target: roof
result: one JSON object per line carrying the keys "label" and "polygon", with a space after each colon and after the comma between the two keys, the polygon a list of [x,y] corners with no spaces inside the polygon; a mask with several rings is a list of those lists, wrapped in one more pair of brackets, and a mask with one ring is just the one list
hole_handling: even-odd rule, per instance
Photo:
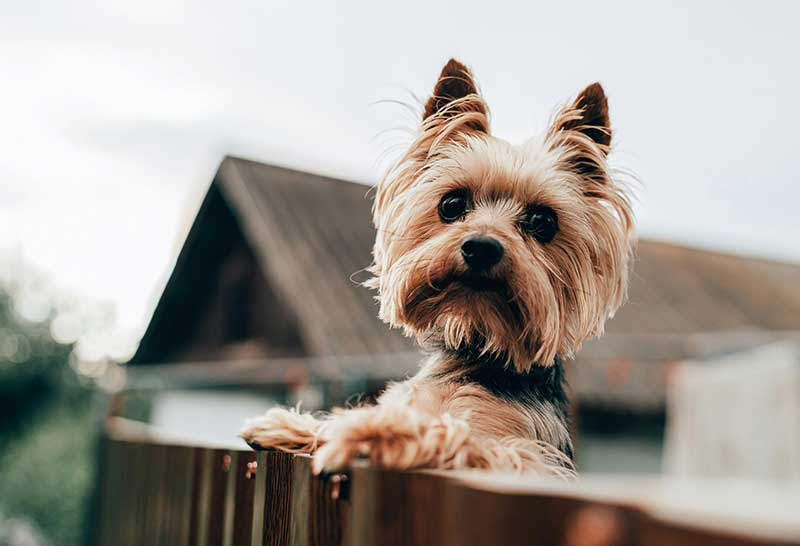
{"label": "roof", "polygon": [[[163,362],[169,358],[169,347],[188,334],[194,316],[201,313],[200,305],[218,256],[239,239],[244,239],[277,302],[274,311],[295,325],[306,356],[336,356],[403,352],[411,348],[411,342],[379,321],[373,293],[355,282],[368,276],[362,271],[370,262],[374,234],[367,186],[230,157],[224,159],[198,214],[133,362]],[[644,240],[640,242],[628,302],[608,324],[609,340],[614,346],[645,353],[652,350],[653,344],[624,341],[709,332],[749,330],[800,330],[800,266],[689,248],[667,243]],[[591,358],[593,350],[602,352],[603,345],[590,344],[581,356]],[[670,341],[666,346],[684,346]]]}
{"label": "roof", "polygon": [[[169,358],[169,345],[177,343],[175,329],[195,319],[185,309],[199,312],[197,300],[203,298],[207,290],[205,278],[213,277],[223,248],[234,244],[237,236],[246,240],[266,281],[280,302],[280,309],[295,322],[307,356],[352,355],[401,352],[410,348],[410,343],[398,331],[390,330],[377,317],[378,309],[372,292],[357,283],[368,276],[363,270],[371,263],[371,249],[374,236],[367,186],[236,158],[227,157],[223,160],[189,234],[132,363],[163,362]],[[229,225],[225,211],[229,211],[235,225]]]}
{"label": "roof", "polygon": [[800,329],[800,265],[685,247],[668,243],[642,240],[638,247],[638,258],[632,275],[628,301],[608,325],[608,333],[631,334],[688,334],[705,332],[748,329],[793,330]]}

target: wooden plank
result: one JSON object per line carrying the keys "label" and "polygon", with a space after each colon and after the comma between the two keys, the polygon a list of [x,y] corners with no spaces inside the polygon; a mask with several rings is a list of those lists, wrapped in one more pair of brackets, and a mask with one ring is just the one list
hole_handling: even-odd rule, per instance
{"label": "wooden plank", "polygon": [[379,471],[359,464],[353,471],[352,478],[349,546],[365,546],[375,544],[383,544],[387,546],[414,545],[442,545],[442,517],[445,488],[444,479],[436,475],[423,473],[406,473],[395,471]]}
{"label": "wooden plank", "polygon": [[[579,521],[580,511],[591,508],[592,503],[569,497],[513,494],[482,490],[448,481],[441,509],[442,546],[469,546],[483,544],[525,545],[533,542],[541,546],[559,546],[568,542],[590,544],[582,530],[571,531],[572,522]],[[615,528],[609,533],[613,538],[608,544],[619,546],[632,546],[636,544],[617,522],[617,508],[613,506],[603,506],[604,513]]]}
{"label": "wooden plank", "polygon": [[264,523],[266,496],[266,478],[268,470],[266,452],[256,452],[256,473],[254,477],[254,487],[253,514],[249,544],[252,546],[263,546],[264,542]]}
{"label": "wooden plank", "polygon": [[[177,546],[245,545],[352,546],[476,546],[480,544],[586,546],[665,546],[669,544],[754,546],[759,545],[800,545],[800,525],[792,509],[800,499],[800,488],[787,482],[779,488],[764,482],[759,489],[731,489],[727,483],[693,481],[682,485],[665,478],[648,480],[618,477],[610,480],[586,477],[578,483],[566,484],[528,477],[472,472],[405,472],[382,470],[356,464],[351,477],[350,500],[331,498],[332,483],[311,474],[311,457],[224,449],[205,449],[155,443],[142,436],[134,441],[108,438],[103,448],[98,523],[95,545],[131,546],[167,544]],[[247,479],[247,462],[257,460],[256,479]]]}
{"label": "wooden plank", "polygon": [[341,492],[343,487],[349,487],[349,483],[336,485],[331,479],[324,479],[318,476],[310,475],[310,481],[307,493],[310,500],[308,527],[308,542],[310,546],[340,546],[344,544],[347,526],[350,515],[350,503],[348,497],[340,494],[337,498],[333,498],[333,491],[335,487]]}
{"label": "wooden plank", "polygon": [[172,446],[168,447],[167,478],[168,493],[167,497],[168,525],[167,542],[168,546],[189,546],[189,538],[192,512],[193,508],[193,482],[195,474],[195,468],[196,449],[185,446]]}
{"label": "wooden plank", "polygon": [[232,459],[230,450],[222,449],[211,450],[210,463],[205,470],[210,485],[209,490],[206,527],[204,531],[205,539],[205,546],[225,546],[225,527],[227,496],[229,489],[229,481],[234,477],[231,473]]}
{"label": "wooden plank", "polygon": [[330,479],[313,475],[311,467],[312,461],[311,457],[304,455],[295,455],[292,461],[291,535],[289,544],[296,546],[341,546],[344,542],[344,536],[350,511],[349,502],[346,497],[333,498],[332,491],[335,486]]}
{"label": "wooden plank", "polygon": [[668,506],[643,502],[650,490],[655,498],[668,492],[652,485],[629,490],[624,496],[613,492],[607,495],[594,489],[526,479],[484,475],[474,480],[459,474],[432,472],[394,472],[358,466],[353,470],[348,546],[477,546],[486,544],[554,546],[606,545],[610,546],[723,545],[743,546],[800,544],[800,532],[790,539],[792,531],[740,525],[737,529],[728,528],[713,515],[715,507],[709,507],[709,514],[690,520],[682,512],[672,513]]}
{"label": "wooden plank", "polygon": [[290,539],[288,544],[292,546],[309,546],[309,533],[308,526],[310,518],[310,502],[309,495],[311,474],[310,457],[298,455],[292,458],[292,466],[291,485],[292,489],[290,509]]}
{"label": "wooden plank", "polygon": [[796,541],[779,539],[769,539],[764,537],[750,536],[740,533],[706,529],[665,522],[643,516],[641,525],[636,531],[637,544],[643,546],[671,546],[675,545],[686,546],[798,546],[800,540]]}
{"label": "wooden plank", "polygon": [[140,530],[139,538],[135,542],[136,546],[147,544],[147,545],[160,546],[166,544],[164,533],[165,529],[165,508],[166,504],[165,491],[166,465],[166,449],[163,445],[151,444],[144,444],[145,455],[142,459],[143,463],[141,471],[145,478],[145,488],[138,494],[140,503],[144,511],[144,523]]}
{"label": "wooden plank", "polygon": [[207,523],[209,515],[209,509],[211,490],[211,468],[214,450],[202,448],[195,448],[193,472],[188,543],[192,546],[205,546],[207,542]]}
{"label": "wooden plank", "polygon": [[[351,470],[350,499],[351,506],[350,519],[348,523],[347,546],[365,546],[375,543],[377,532],[377,518],[378,506],[373,500],[377,498],[376,494],[378,475],[365,465],[359,463]],[[398,505],[402,506],[406,499],[398,498]]]}
{"label": "wooden plank", "polygon": [[128,453],[123,466],[117,470],[124,482],[121,494],[120,502],[129,505],[120,515],[122,520],[120,542],[121,546],[135,546],[139,544],[147,544],[147,531],[153,528],[148,517],[148,503],[152,502],[149,489],[153,475],[148,455],[151,446],[136,442],[127,442],[126,449]]}
{"label": "wooden plank", "polygon": [[263,546],[285,546],[290,543],[292,515],[293,473],[293,456],[287,454],[275,452],[261,452],[259,456],[259,465],[263,459],[265,474],[265,491],[263,519]]}
{"label": "wooden plank", "polygon": [[223,463],[223,470],[226,474],[223,511],[223,527],[222,542],[223,546],[233,546],[233,529],[235,513],[235,504],[236,482],[235,470],[239,453],[230,451]]}
{"label": "wooden plank", "polygon": [[111,546],[114,537],[119,531],[119,520],[120,502],[118,502],[120,484],[117,469],[122,467],[125,449],[117,442],[102,434],[100,441],[100,459],[98,463],[97,488],[97,494],[99,498],[95,499],[96,512],[94,516],[94,526],[92,534],[92,546]]}
{"label": "wooden plank", "polygon": [[251,473],[249,465],[256,461],[256,452],[243,452],[238,454],[235,467],[233,471],[235,484],[234,489],[234,509],[231,544],[235,546],[248,546],[252,540],[252,534],[254,507],[255,483],[256,474]]}

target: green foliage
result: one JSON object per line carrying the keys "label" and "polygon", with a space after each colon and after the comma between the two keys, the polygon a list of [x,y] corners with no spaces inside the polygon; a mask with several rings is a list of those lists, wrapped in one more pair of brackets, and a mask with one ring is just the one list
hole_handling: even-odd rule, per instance
{"label": "green foliage", "polygon": [[83,543],[83,527],[88,499],[91,493],[95,456],[94,440],[98,429],[94,402],[98,397],[96,391],[78,376],[69,364],[72,346],[60,344],[53,339],[50,333],[51,318],[38,322],[30,322],[18,316],[14,309],[14,288],[0,285],[0,470],[0,545],[8,543],[11,526],[23,527],[32,526],[34,535],[40,535],[43,543],[55,546],[75,546]]}
{"label": "green foliage", "polygon": [[74,384],[77,380],[67,365],[72,346],[62,345],[53,340],[50,334],[49,320],[39,323],[28,322],[16,316],[13,307],[13,301],[10,293],[0,286],[0,434],[18,425],[35,406],[41,402],[40,398],[54,395],[65,387],[65,382]]}
{"label": "green foliage", "polygon": [[94,469],[96,425],[94,412],[89,399],[71,400],[56,398],[49,401],[27,421],[25,426],[3,440],[3,446],[0,452],[0,492],[0,512],[7,516],[17,517],[32,522],[52,545],[79,545],[83,543],[83,525],[90,495]]}

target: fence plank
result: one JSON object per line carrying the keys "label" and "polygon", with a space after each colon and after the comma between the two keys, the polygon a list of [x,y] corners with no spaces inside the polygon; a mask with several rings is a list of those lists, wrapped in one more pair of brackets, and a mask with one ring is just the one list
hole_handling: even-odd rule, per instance
{"label": "fence plank", "polygon": [[310,501],[308,527],[308,542],[310,546],[343,546],[350,512],[350,502],[344,495],[334,500],[332,493],[335,486],[331,480],[321,478],[317,476],[310,476],[309,488],[306,494]]}
{"label": "fence plank", "polygon": [[306,456],[295,456],[292,460],[292,472],[291,485],[292,489],[290,515],[291,524],[289,546],[309,546],[309,533],[308,526],[310,518],[310,506],[309,491],[311,475],[310,458]]}
{"label": "fence plank", "polygon": [[293,457],[287,454],[274,452],[262,452],[259,459],[259,463],[264,462],[265,493],[263,519],[263,546],[284,546],[290,543],[292,514]]}
{"label": "fence plank", "polygon": [[427,545],[438,546],[443,543],[443,522],[441,518],[443,499],[446,490],[443,477],[427,473],[406,473],[394,471],[380,471],[360,465],[353,469],[351,497],[352,501],[348,546],[364,546],[379,544],[389,546],[416,545],[423,546]]}
{"label": "fence plank", "polygon": [[[800,525],[786,507],[797,506],[800,488],[761,488],[756,504],[770,501],[771,510],[752,510],[744,497],[746,511],[734,512],[705,500],[725,498],[706,490],[707,484],[696,482],[693,489],[672,490],[670,481],[590,482],[568,485],[497,474],[387,471],[357,464],[351,475],[350,500],[331,498],[331,482],[312,475],[310,457],[232,449],[209,449],[161,443],[144,436],[122,439],[117,435],[103,439],[94,546],[343,546],[477,546],[481,544],[587,546],[600,543],[609,546],[723,545],[743,546],[800,544]],[[255,479],[247,479],[248,462],[258,461]]]}
{"label": "fence plank", "polygon": [[263,546],[264,542],[264,516],[266,491],[267,461],[265,452],[258,452],[256,455],[256,473],[254,477],[254,491],[252,524],[250,530],[250,538],[248,543],[251,546]]}
{"label": "fence plank", "polygon": [[210,454],[210,463],[205,470],[209,484],[209,495],[207,511],[207,519],[205,531],[205,546],[225,546],[225,527],[227,500],[230,479],[234,479],[231,470],[233,463],[230,450],[222,449],[213,449]]}
{"label": "fence plank", "polygon": [[[592,504],[580,500],[552,495],[545,497],[537,495],[524,495],[480,490],[457,483],[448,483],[443,510],[444,546],[468,546],[492,543],[514,546],[529,544],[533,541],[542,546],[559,546],[571,541],[580,543],[585,537],[583,531],[570,531],[570,527],[579,514],[579,510],[589,508]],[[615,538],[608,545],[627,546],[633,544],[621,525],[617,524],[615,507],[609,506],[604,508],[614,529],[608,533]]]}
{"label": "fence plank", "polygon": [[243,452],[238,454],[234,471],[234,513],[232,531],[232,546],[248,546],[252,539],[252,534],[255,486],[255,474],[249,473],[248,465],[256,461],[256,452]]}
{"label": "fence plank", "polygon": [[210,449],[197,448],[195,454],[195,462],[193,472],[192,503],[190,514],[190,523],[188,543],[192,546],[206,546],[208,534],[208,525],[210,506],[212,471],[214,451]]}
{"label": "fence plank", "polygon": [[167,539],[165,543],[169,546],[189,546],[189,539],[193,499],[193,482],[195,474],[194,470],[196,457],[196,450],[190,447],[182,446],[169,446],[168,452],[166,484],[167,490],[166,500],[167,522],[168,529],[165,535]]}

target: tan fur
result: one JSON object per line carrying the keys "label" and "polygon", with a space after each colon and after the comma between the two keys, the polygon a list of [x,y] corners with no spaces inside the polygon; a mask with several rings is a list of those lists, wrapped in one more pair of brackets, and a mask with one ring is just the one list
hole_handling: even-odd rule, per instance
{"label": "tan fur", "polygon": [[[566,425],[549,402],[524,403],[497,397],[475,382],[462,381],[466,364],[452,355],[465,346],[503,359],[520,374],[535,365],[552,366],[557,354],[570,359],[585,339],[602,334],[605,322],[624,300],[632,251],[633,216],[624,186],[612,176],[606,162],[611,136],[606,99],[598,83],[586,88],[572,104],[562,108],[545,134],[517,146],[490,135],[489,112],[467,68],[453,60],[447,64],[428,103],[419,133],[408,150],[377,185],[373,217],[377,232],[369,287],[377,290],[381,319],[436,351],[413,378],[390,386],[374,406],[335,412],[321,420],[289,410],[273,409],[262,418],[251,421],[241,435],[249,442],[286,451],[316,452],[315,467],[318,471],[343,468],[356,456],[390,467],[481,468],[539,472],[565,476],[573,472],[569,459],[554,446],[570,445]],[[450,279],[467,271],[459,249],[465,236],[490,235],[505,248],[503,259],[490,273],[491,278],[503,282],[507,291],[476,291]],[[532,204],[551,207],[558,215],[559,232],[551,242],[542,244],[520,229],[520,216]],[[473,207],[462,220],[444,224],[437,213],[442,196],[455,189],[469,191]]]}
{"label": "tan fur", "polygon": [[381,466],[400,469],[425,467],[445,469],[477,468],[506,471],[529,472],[566,477],[573,475],[573,466],[566,456],[553,446],[568,441],[568,431],[563,424],[550,417],[552,413],[544,409],[527,408],[499,400],[481,387],[453,382],[449,377],[436,378],[432,375],[444,371],[456,363],[430,359],[417,375],[407,381],[390,385],[379,399],[377,405],[336,411],[319,418],[292,409],[272,408],[263,416],[248,420],[241,435],[249,443],[293,453],[315,453],[314,471],[343,469],[355,458],[364,457]]}

